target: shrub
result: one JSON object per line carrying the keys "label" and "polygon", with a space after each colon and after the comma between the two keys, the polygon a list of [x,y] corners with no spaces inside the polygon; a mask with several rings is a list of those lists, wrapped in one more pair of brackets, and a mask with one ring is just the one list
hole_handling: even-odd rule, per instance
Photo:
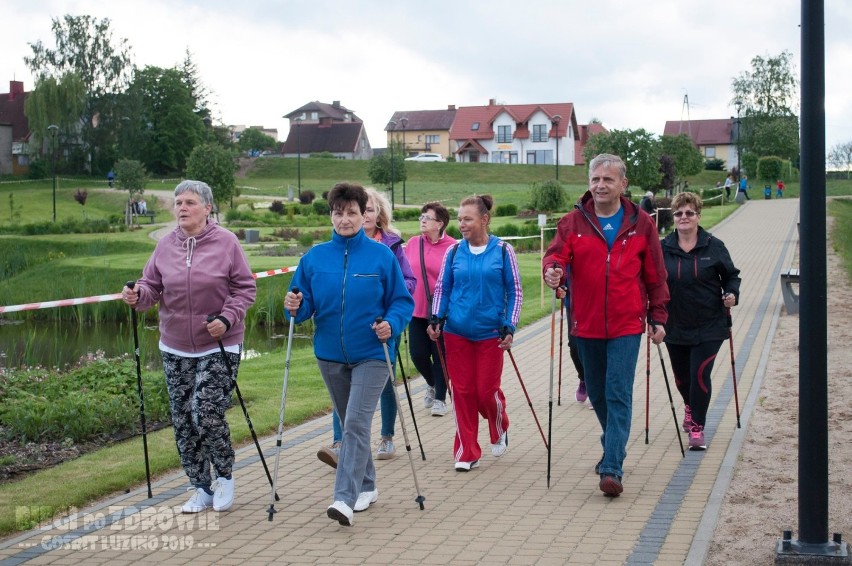
{"label": "shrub", "polygon": [[504,205],[499,205],[496,207],[495,216],[516,216],[518,212],[517,206],[513,204],[508,204]]}
{"label": "shrub", "polygon": [[310,158],[327,159],[335,159],[336,157],[334,154],[328,151],[324,151],[322,152],[316,152],[310,153]]}
{"label": "shrub", "polygon": [[312,247],[314,240],[313,234],[309,233],[304,233],[299,235],[298,240],[299,245],[306,247]]}
{"label": "shrub", "polygon": [[272,235],[285,240],[295,240],[299,237],[300,233],[298,229],[292,228],[281,228],[273,231]]}
{"label": "shrub", "polygon": [[717,158],[712,158],[714,159],[709,159],[705,160],[704,169],[706,170],[721,171],[725,171],[725,161]]}
{"label": "shrub", "polygon": [[285,207],[282,201],[278,200],[274,200],[270,205],[269,210],[270,211],[279,215],[283,215],[285,212]]}
{"label": "shrub", "polygon": [[28,175],[30,179],[42,179],[50,177],[52,169],[50,161],[46,159],[40,159],[30,163],[29,168]]}
{"label": "shrub", "polygon": [[560,183],[555,180],[550,180],[539,183],[533,183],[530,188],[531,200],[530,206],[536,210],[544,212],[554,212],[564,208],[567,200],[565,191]]}
{"label": "shrub", "polygon": [[758,159],[756,174],[757,178],[766,181],[773,181],[784,178],[785,170],[789,170],[789,161],[786,161],[786,168],[785,161],[776,156],[766,156]]}
{"label": "shrub", "polygon": [[312,191],[308,190],[303,190],[299,195],[299,200],[301,204],[306,205],[310,205],[313,201],[315,199],[315,195]]}
{"label": "shrub", "polygon": [[313,211],[316,215],[321,216],[326,216],[330,214],[330,207],[328,201],[324,199],[319,199],[312,202]]}
{"label": "shrub", "polygon": [[394,219],[399,221],[408,220],[418,220],[421,213],[419,208],[402,208],[394,211],[393,215]]}

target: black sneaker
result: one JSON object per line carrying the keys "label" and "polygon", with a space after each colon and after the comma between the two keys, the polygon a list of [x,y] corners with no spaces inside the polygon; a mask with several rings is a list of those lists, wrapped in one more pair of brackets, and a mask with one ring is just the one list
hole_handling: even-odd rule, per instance
{"label": "black sneaker", "polygon": [[623,491],[623,486],[620,478],[612,474],[601,474],[600,478],[599,488],[607,497],[618,497]]}
{"label": "black sneaker", "polygon": [[600,468],[603,462],[604,456],[605,455],[602,455],[600,460],[595,464],[594,470],[595,474],[600,475]]}

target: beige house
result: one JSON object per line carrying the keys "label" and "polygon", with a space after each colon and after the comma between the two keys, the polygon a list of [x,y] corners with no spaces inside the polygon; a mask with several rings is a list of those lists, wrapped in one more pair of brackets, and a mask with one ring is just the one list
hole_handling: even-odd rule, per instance
{"label": "beige house", "polygon": [[726,170],[730,170],[737,166],[737,156],[736,121],[733,117],[728,119],[716,119],[681,121],[667,121],[665,125],[663,135],[676,136],[682,134],[688,135],[705,159],[720,159],[724,161]]}
{"label": "beige house", "polygon": [[449,158],[453,156],[449,135],[456,113],[455,105],[449,105],[446,110],[430,110],[398,111],[394,113],[386,128],[388,145],[392,139],[405,144],[406,157],[423,153],[437,153]]}

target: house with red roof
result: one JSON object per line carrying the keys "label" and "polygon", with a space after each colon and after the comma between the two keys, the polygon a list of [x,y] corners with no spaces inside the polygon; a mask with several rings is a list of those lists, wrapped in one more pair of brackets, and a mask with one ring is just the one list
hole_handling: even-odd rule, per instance
{"label": "house with red roof", "polygon": [[305,157],[313,153],[332,153],[336,158],[359,160],[371,158],[373,153],[363,122],[353,111],[341,105],[339,101],[334,101],[330,104],[317,101],[313,101],[285,115],[290,120],[290,127],[287,139],[283,144],[281,152],[284,157]]}
{"label": "house with red roof", "polygon": [[388,145],[393,139],[404,144],[406,151],[406,156],[424,153],[438,153],[447,158],[453,157],[453,145],[450,140],[450,131],[457,111],[455,105],[448,105],[446,110],[429,110],[395,111],[386,127]]}
{"label": "house with red roof", "polygon": [[476,162],[575,165],[575,142],[578,138],[579,132],[573,104],[569,103],[508,105],[498,103],[492,98],[487,106],[458,107],[449,137],[455,145],[452,149],[457,161],[464,162]]}
{"label": "house with red roof", "polygon": [[601,133],[607,133],[610,131],[598,122],[593,122],[586,125],[581,125],[578,127],[579,131],[579,135],[575,142],[575,165],[585,165],[584,149],[589,140],[590,136]]}
{"label": "house with red roof", "polygon": [[28,148],[30,136],[29,124],[24,112],[25,99],[30,93],[25,91],[23,82],[11,80],[8,93],[0,93],[0,174],[11,175],[22,175],[27,173],[29,169],[29,163]]}
{"label": "house with red roof", "polygon": [[663,135],[676,136],[682,134],[688,135],[699,150],[706,159],[720,159],[724,161],[726,170],[730,170],[737,166],[736,135],[735,118],[722,119],[693,120],[685,121],[666,121]]}

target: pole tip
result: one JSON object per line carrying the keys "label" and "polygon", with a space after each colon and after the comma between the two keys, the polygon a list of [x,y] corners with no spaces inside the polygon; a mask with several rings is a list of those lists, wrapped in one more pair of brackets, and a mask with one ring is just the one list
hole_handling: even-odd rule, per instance
{"label": "pole tip", "polygon": [[421,511],[425,509],[424,501],[425,503],[425,497],[419,494],[415,500],[418,504]]}

